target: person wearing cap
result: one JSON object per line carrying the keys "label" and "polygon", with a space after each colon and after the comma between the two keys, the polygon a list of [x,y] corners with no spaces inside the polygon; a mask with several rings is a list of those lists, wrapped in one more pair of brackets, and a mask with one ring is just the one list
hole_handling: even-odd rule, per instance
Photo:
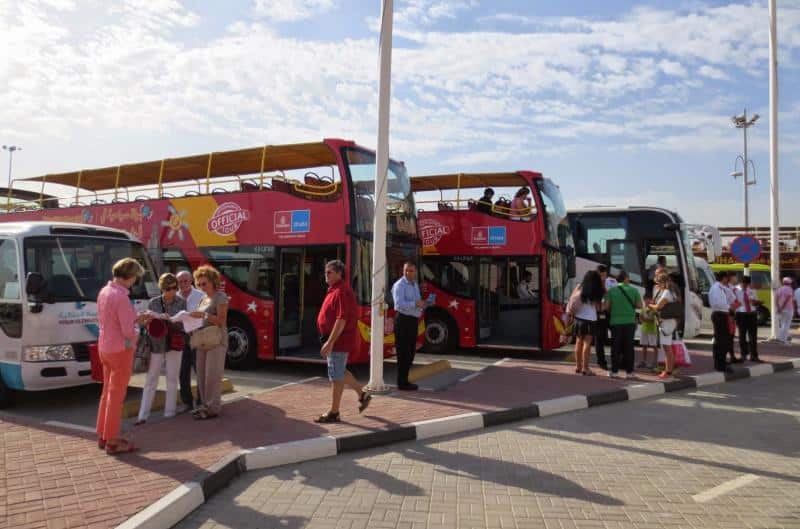
{"label": "person wearing cap", "polygon": [[170,273],[160,275],[159,281],[160,295],[151,299],[148,306],[153,318],[147,327],[148,335],[151,342],[151,356],[136,425],[141,425],[148,420],[163,364],[166,362],[166,397],[164,411],[164,418],[174,417],[176,413],[177,390],[184,340],[183,330],[180,324],[168,321],[170,317],[186,309],[186,301],[177,295],[178,283],[176,276]]}
{"label": "person wearing cap", "polygon": [[784,277],[782,281],[782,286],[776,291],[776,298],[779,326],[778,340],[788,344],[791,341],[790,336],[790,330],[792,318],[794,313],[793,298],[794,293],[792,288],[793,280],[789,277]]}

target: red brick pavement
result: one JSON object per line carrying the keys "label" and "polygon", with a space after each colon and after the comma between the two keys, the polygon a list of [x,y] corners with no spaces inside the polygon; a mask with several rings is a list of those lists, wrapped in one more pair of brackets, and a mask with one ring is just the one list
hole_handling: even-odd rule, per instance
{"label": "red brick pavement", "polygon": [[[486,411],[579,393],[585,394],[657,379],[652,373],[637,373],[638,381],[630,381],[602,376],[588,377],[576,375],[571,364],[516,360],[488,368],[481,376],[441,392],[423,392],[376,397],[365,414],[358,415],[355,394],[345,394],[342,424],[318,425],[310,420],[325,409],[331,396],[328,383],[320,381],[273,390],[225,406],[219,418],[211,421],[194,421],[186,414],[172,420],[147,424],[135,429],[135,441],[141,448],[140,453],[111,457],[98,450],[93,435],[43,425],[20,419],[0,416],[0,526],[29,529],[48,528],[109,528],[117,525],[232,451],[328,434],[334,435],[357,431],[387,429],[394,425],[474,411]],[[800,348],[764,344],[761,349],[762,360],[777,361],[800,354]],[[697,351],[693,353],[694,366],[683,370],[684,375],[711,371],[711,352]]]}

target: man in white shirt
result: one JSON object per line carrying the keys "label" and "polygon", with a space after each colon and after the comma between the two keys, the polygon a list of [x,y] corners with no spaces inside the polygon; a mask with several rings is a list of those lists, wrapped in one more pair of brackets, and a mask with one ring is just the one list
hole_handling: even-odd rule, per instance
{"label": "man in white shirt", "polygon": [[794,292],[794,298],[797,315],[800,317],[800,287],[798,287]]}
{"label": "man in white shirt", "polygon": [[738,305],[735,314],[736,321],[739,332],[739,341],[741,357],[740,362],[746,361],[749,355],[752,362],[761,362],[758,356],[757,343],[757,307],[760,303],[756,296],[755,292],[751,287],[751,278],[748,276],[744,276],[740,284],[735,290],[735,294]]}
{"label": "man in white shirt", "polygon": [[[181,401],[190,409],[196,407],[192,397],[191,386],[191,371],[195,364],[195,351],[191,349],[188,338],[185,341],[181,361],[179,377]],[[193,280],[190,271],[183,270],[176,275],[178,282],[178,291],[177,295],[186,301],[186,308],[187,312],[195,311],[200,302],[204,296],[203,292],[193,287]],[[196,405],[200,406],[200,397],[198,393]]]}
{"label": "man in white shirt", "polygon": [[532,280],[532,272],[526,271],[523,276],[523,280],[519,284],[517,288],[518,292],[518,297],[521,299],[530,299],[535,297],[536,287]]}
{"label": "man in white shirt", "polygon": [[733,341],[728,326],[728,321],[731,304],[727,293],[728,287],[728,276],[727,272],[717,272],[717,280],[711,287],[708,294],[709,304],[712,311],[711,319],[714,333],[713,354],[715,371],[732,372],[732,369],[726,365],[726,352],[733,347],[728,343]]}

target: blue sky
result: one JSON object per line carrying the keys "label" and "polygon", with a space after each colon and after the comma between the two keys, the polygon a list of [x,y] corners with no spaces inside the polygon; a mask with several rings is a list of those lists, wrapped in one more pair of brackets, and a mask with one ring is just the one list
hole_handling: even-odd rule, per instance
{"label": "blue sky", "polygon": [[[411,174],[528,169],[539,170],[561,184],[568,207],[590,204],[655,204],[679,210],[688,221],[729,225],[742,223],[742,185],[728,176],[742,147],[741,132],[730,125],[730,116],[746,108],[762,117],[748,134],[758,182],[751,190],[751,223],[768,224],[769,141],[768,96],[768,17],[766,1],[726,2],[395,0],[391,155],[406,162]],[[0,49],[10,50],[9,59],[0,62],[0,142],[24,147],[14,159],[14,176],[20,177],[255,145],[343,137],[374,147],[376,133],[378,0],[195,0],[0,0]],[[800,89],[800,0],[779,1],[781,224],[800,226]]]}

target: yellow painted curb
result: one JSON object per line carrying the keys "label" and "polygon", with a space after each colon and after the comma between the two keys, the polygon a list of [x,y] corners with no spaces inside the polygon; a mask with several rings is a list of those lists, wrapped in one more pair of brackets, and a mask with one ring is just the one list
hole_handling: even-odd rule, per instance
{"label": "yellow painted curb", "polygon": [[[128,418],[138,416],[141,400],[137,399],[123,403],[122,418]],[[151,411],[160,410],[164,409],[166,392],[163,390],[157,390],[154,396]],[[227,378],[223,378],[222,383],[222,394],[230,393],[234,391],[233,383]],[[194,383],[192,386],[192,394],[196,399],[197,393],[197,387]],[[179,393],[176,398],[178,404],[181,404]]]}
{"label": "yellow painted curb", "polygon": [[451,366],[448,360],[440,360],[421,366],[412,368],[409,373],[409,382],[414,382],[441,372],[451,369]]}

